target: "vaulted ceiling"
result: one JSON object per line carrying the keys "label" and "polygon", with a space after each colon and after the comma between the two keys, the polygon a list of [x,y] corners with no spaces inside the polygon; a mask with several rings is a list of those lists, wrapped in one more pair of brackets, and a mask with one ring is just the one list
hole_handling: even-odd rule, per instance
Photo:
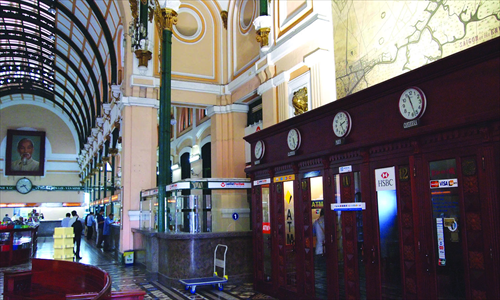
{"label": "vaulted ceiling", "polygon": [[101,104],[109,101],[109,85],[117,82],[117,54],[115,41],[121,36],[122,27],[120,14],[116,1],[88,0],[53,1],[49,0],[0,0],[0,104],[13,102],[26,104],[32,101],[52,106],[60,110],[60,114],[67,117],[73,125],[78,137],[78,143],[82,149],[96,124],[96,118],[101,116]]}

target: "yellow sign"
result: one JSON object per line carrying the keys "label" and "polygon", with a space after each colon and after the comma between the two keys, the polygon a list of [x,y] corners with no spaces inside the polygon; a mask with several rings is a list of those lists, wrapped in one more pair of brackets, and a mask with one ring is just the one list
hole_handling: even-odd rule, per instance
{"label": "yellow sign", "polygon": [[280,176],[274,177],[273,181],[276,183],[277,182],[282,182],[295,180],[295,175],[293,174],[291,175]]}

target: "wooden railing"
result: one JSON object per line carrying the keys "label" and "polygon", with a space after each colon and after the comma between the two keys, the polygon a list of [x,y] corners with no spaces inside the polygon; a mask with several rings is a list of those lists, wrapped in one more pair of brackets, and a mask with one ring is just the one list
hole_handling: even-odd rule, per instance
{"label": "wooden railing", "polygon": [[80,300],[116,299],[128,300],[137,299],[144,299],[145,291],[111,292],[111,279],[108,273],[98,267],[90,266],[70,261],[65,261],[45,259],[32,259],[32,269],[29,271],[4,272],[4,300],[33,299],[51,299],[55,300],[62,299]]}

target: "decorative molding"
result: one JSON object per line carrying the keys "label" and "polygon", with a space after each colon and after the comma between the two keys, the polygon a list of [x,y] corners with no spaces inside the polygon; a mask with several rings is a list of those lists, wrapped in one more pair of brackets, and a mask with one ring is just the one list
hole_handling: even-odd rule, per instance
{"label": "decorative molding", "polygon": [[212,106],[208,108],[207,109],[207,116],[211,117],[216,114],[237,113],[247,113],[248,111],[248,107],[247,105],[237,104],[230,104],[232,105],[220,106]]}
{"label": "decorative molding", "polygon": [[159,101],[156,99],[149,98],[129,97],[122,97],[119,103],[122,107],[127,106],[137,106],[148,107],[159,108]]}

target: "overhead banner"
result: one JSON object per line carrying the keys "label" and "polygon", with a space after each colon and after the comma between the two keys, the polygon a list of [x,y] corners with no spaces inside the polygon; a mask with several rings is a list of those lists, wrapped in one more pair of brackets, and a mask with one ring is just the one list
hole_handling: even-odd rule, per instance
{"label": "overhead banner", "polygon": [[375,172],[375,177],[376,191],[392,190],[396,190],[396,186],[395,167],[387,167],[389,168],[376,169]]}

